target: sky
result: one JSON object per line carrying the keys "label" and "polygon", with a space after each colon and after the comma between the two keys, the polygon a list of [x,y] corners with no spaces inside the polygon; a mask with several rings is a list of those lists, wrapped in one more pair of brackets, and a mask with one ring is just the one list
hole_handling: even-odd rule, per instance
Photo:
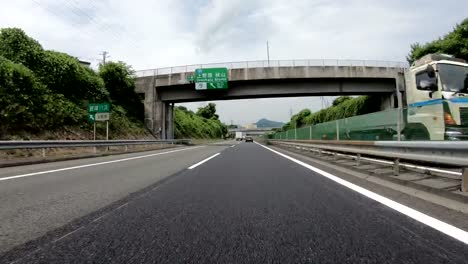
{"label": "sky", "polygon": [[[364,0],[237,0],[99,0],[17,0],[3,2],[0,11],[0,27],[19,27],[42,44],[44,48],[64,52],[97,65],[102,59],[102,52],[107,51],[110,56],[108,60],[123,61],[131,65],[136,70],[205,63],[262,60],[267,59],[266,44],[268,40],[271,60],[308,59],[347,59],[404,61],[412,43],[424,43],[444,35],[467,16],[468,1],[454,0],[390,0],[386,1]],[[226,123],[242,124],[255,122],[262,117],[277,121],[288,121],[291,109],[294,113],[306,108],[316,111],[330,103],[334,98],[302,97],[293,98],[259,99],[215,102],[221,119]],[[194,110],[205,103],[197,102],[184,105]]]}

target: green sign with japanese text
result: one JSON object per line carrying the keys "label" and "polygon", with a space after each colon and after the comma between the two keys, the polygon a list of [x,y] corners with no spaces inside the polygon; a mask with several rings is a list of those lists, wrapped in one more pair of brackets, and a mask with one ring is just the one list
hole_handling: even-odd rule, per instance
{"label": "green sign with japanese text", "polygon": [[87,107],[88,113],[88,122],[93,123],[97,121],[105,121],[109,120],[110,104],[110,103],[105,102],[107,103],[89,103]]}
{"label": "green sign with japanese text", "polygon": [[87,109],[88,109],[88,113],[105,113],[110,112],[110,104],[108,103],[89,103]]}
{"label": "green sign with japanese text", "polygon": [[227,68],[207,68],[205,69],[196,69],[194,75],[188,77],[188,81],[193,81],[195,84],[195,89],[198,90],[222,89],[228,89],[228,72]]}

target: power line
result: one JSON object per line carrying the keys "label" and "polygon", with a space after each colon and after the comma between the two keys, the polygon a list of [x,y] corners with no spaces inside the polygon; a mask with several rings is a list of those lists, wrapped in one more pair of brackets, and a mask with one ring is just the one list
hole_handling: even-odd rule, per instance
{"label": "power line", "polygon": [[[118,41],[122,40],[122,36],[117,35],[108,25],[101,20],[99,21],[95,19],[96,18],[91,16],[78,6],[77,7],[76,2],[68,0],[64,2],[71,8],[74,9],[80,13],[84,16],[88,18],[88,21],[98,26],[109,33]],[[127,39],[127,43],[128,43],[135,48],[138,49],[139,47],[135,42],[130,39]],[[82,16],[75,12],[73,12],[79,16]]]}
{"label": "power line", "polygon": [[109,56],[107,51],[104,51],[98,55],[102,55],[102,64],[105,65],[106,63],[106,59],[110,57],[111,56]]}

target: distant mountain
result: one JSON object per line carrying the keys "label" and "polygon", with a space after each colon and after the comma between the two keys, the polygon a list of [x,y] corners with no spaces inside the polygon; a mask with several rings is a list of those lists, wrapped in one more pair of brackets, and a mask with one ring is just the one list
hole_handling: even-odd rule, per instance
{"label": "distant mountain", "polygon": [[283,126],[285,124],[282,122],[273,121],[263,118],[256,122],[257,127],[260,128],[279,128]]}

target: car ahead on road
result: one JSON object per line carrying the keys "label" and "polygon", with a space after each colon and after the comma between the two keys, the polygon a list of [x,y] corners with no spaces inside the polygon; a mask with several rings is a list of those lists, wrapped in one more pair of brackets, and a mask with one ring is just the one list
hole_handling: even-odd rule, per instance
{"label": "car ahead on road", "polygon": [[253,142],[253,138],[251,137],[246,137],[245,140],[245,142]]}

